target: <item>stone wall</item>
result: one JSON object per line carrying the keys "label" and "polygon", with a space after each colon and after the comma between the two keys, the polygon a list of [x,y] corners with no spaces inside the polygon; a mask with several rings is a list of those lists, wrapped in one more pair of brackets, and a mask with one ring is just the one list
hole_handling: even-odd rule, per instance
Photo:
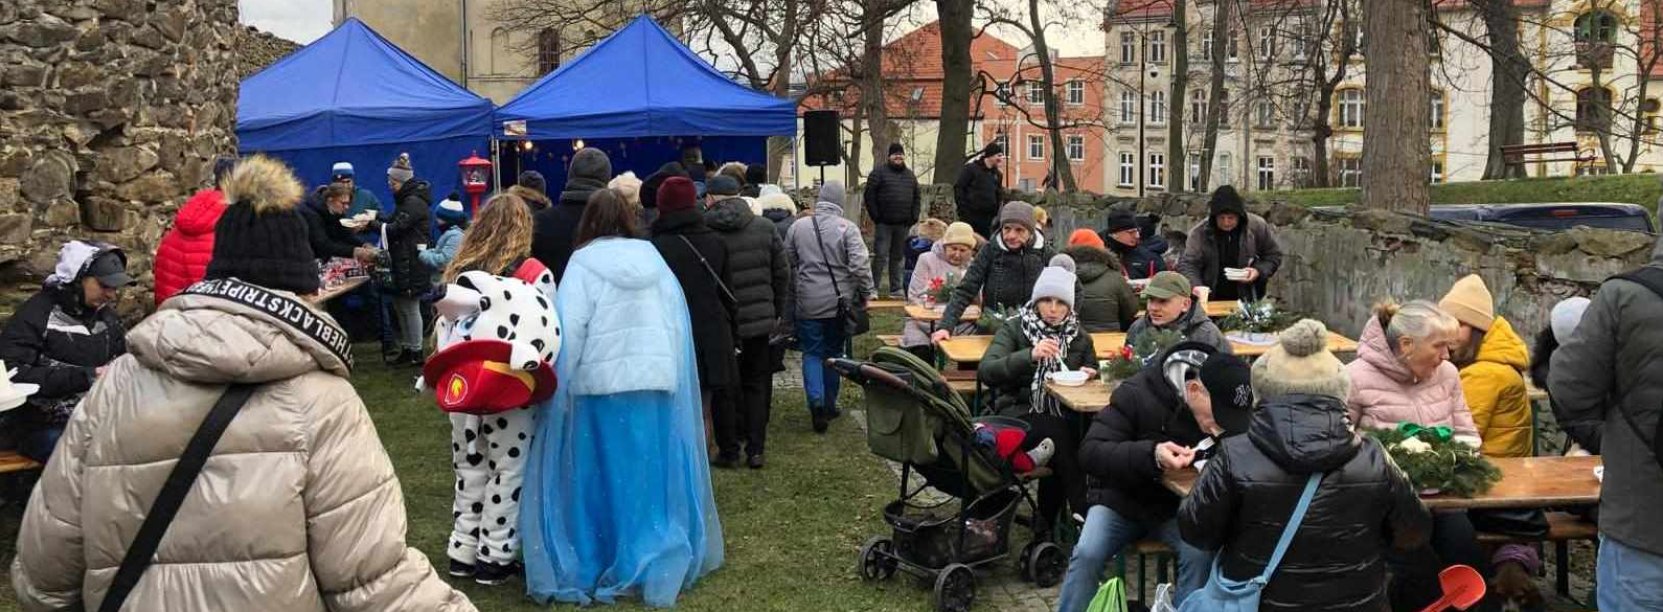
{"label": "stone wall", "polygon": [[72,238],[108,241],[128,249],[131,271],[142,285],[124,293],[122,309],[129,314],[150,304],[150,263],[155,246],[184,197],[207,182],[215,156],[236,152],[234,129],[238,85],[232,46],[238,30],[236,0],[177,0],[159,3],[140,0],[8,0],[0,3],[0,207],[0,315],[50,274],[59,244]]}
{"label": "stone wall", "polygon": [[239,82],[258,72],[300,48],[299,44],[269,33],[263,32],[251,26],[238,26],[233,43],[233,58],[236,77]]}

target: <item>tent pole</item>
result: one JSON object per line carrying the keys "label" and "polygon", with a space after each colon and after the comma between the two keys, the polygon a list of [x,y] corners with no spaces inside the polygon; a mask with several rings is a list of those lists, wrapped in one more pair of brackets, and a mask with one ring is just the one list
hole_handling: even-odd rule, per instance
{"label": "tent pole", "polygon": [[495,176],[493,185],[495,186],[496,191],[502,191],[502,168],[500,158],[500,141],[494,137],[489,141],[492,165]]}

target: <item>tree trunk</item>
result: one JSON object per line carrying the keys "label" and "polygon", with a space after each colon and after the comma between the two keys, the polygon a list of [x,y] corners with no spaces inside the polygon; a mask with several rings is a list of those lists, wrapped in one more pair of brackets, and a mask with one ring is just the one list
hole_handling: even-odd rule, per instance
{"label": "tree trunk", "polygon": [[970,46],[974,33],[972,18],[974,9],[972,0],[936,0],[941,32],[943,77],[939,128],[935,153],[934,184],[952,184],[966,161],[966,142],[970,126],[971,81],[972,77]]}
{"label": "tree trunk", "polygon": [[[862,55],[861,102],[864,107],[872,145],[873,169],[885,163],[890,139],[885,90],[883,86],[883,13],[880,0],[867,0],[862,15]],[[847,185],[853,189],[857,183],[852,182]]]}
{"label": "tree trunk", "polygon": [[[789,44],[775,44],[775,60],[777,67],[771,87],[774,96],[784,99],[791,99],[790,90],[791,75],[793,74],[792,53],[796,46],[795,42],[798,35],[797,24],[799,4],[798,0],[785,0],[784,5],[784,19],[780,36],[783,41],[790,41]],[[773,184],[778,184],[785,158],[792,150],[793,138],[776,136],[768,139],[767,149],[768,181]]]}
{"label": "tree trunk", "polygon": [[[1179,189],[1169,189],[1169,191],[1181,191],[1188,187],[1187,180],[1189,175],[1186,154],[1184,130],[1186,96],[1188,85],[1187,0],[1173,0],[1173,23],[1178,25],[1173,30],[1173,64],[1168,95],[1168,149],[1169,185],[1175,171],[1180,178]],[[1139,151],[1140,157],[1145,152]]]}
{"label": "tree trunk", "polygon": [[1039,12],[1040,0],[1029,0],[1028,4],[1034,51],[1039,62],[1044,88],[1043,104],[1047,129],[1051,143],[1051,187],[1061,185],[1064,192],[1076,192],[1078,189],[1065,148],[1060,115],[1056,93],[1055,69],[1046,40],[1043,23]]}
{"label": "tree trunk", "polygon": [[1216,2],[1211,36],[1212,42],[1211,78],[1206,112],[1204,137],[1197,186],[1198,192],[1207,192],[1210,187],[1210,176],[1215,156],[1222,109],[1220,102],[1223,97],[1228,39],[1232,25],[1234,1]]}
{"label": "tree trunk", "polygon": [[1520,160],[1509,164],[1502,152],[1502,146],[1523,144],[1525,131],[1524,107],[1527,100],[1526,81],[1532,68],[1519,49],[1518,36],[1518,14],[1513,0],[1483,0],[1474,2],[1486,26],[1486,36],[1493,67],[1486,167],[1483,176],[1484,180],[1519,178],[1526,176],[1525,164]]}
{"label": "tree trunk", "polygon": [[1365,35],[1365,56],[1369,61],[1364,124],[1363,168],[1361,205],[1366,208],[1393,210],[1426,215],[1430,206],[1429,180],[1430,76],[1426,33],[1430,27],[1425,0],[1368,0],[1363,2]]}
{"label": "tree trunk", "polygon": [[843,180],[846,190],[852,190],[864,176],[861,170],[861,164],[864,116],[864,104],[855,106],[855,114],[851,120],[852,131],[847,151],[844,160],[845,176]]}

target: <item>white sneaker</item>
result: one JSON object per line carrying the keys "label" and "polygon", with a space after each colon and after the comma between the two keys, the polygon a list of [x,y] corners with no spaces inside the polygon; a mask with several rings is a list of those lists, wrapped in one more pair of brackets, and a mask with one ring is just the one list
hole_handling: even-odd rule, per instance
{"label": "white sneaker", "polygon": [[1046,438],[1033,449],[1027,452],[1034,463],[1035,467],[1045,466],[1052,457],[1055,451],[1055,446],[1053,442],[1050,438]]}

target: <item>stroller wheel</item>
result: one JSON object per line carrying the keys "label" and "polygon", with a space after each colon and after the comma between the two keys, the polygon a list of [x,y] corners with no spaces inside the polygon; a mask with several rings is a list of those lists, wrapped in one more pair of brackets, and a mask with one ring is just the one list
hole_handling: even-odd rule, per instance
{"label": "stroller wheel", "polygon": [[1059,546],[1050,542],[1043,542],[1036,545],[1029,545],[1033,548],[1026,557],[1028,570],[1032,581],[1038,587],[1045,588],[1055,585],[1061,581],[1066,570],[1067,558]]}
{"label": "stroller wheel", "polygon": [[881,536],[874,536],[862,547],[860,561],[860,576],[866,580],[877,580],[888,579],[896,573],[899,564],[894,554],[893,542]]}
{"label": "stroller wheel", "polygon": [[934,587],[933,600],[935,610],[939,612],[969,612],[975,600],[975,574],[968,566],[956,563],[947,566],[939,573]]}
{"label": "stroller wheel", "polygon": [[1032,553],[1039,542],[1031,542],[1022,548],[1020,553],[1017,557],[1019,575],[1022,581],[1027,582],[1031,582],[1034,580],[1031,561]]}

